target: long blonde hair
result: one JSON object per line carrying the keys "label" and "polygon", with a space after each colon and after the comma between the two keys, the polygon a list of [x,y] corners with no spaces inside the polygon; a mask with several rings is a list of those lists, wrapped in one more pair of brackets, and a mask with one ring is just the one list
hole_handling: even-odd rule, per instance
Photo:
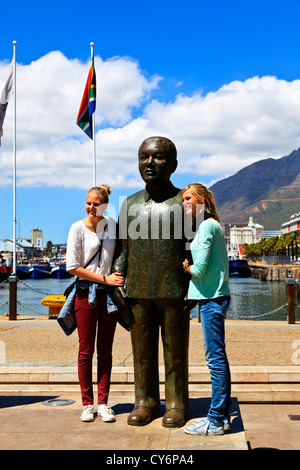
{"label": "long blonde hair", "polygon": [[198,199],[200,199],[203,195],[204,197],[204,209],[214,218],[219,222],[220,222],[220,220],[217,212],[216,207],[215,201],[212,192],[203,185],[200,183],[193,183],[186,186],[186,187],[182,189],[181,193],[182,195],[185,191],[190,190],[193,195],[194,196]]}
{"label": "long blonde hair", "polygon": [[108,203],[109,201],[109,196],[111,193],[110,187],[108,185],[102,184],[101,186],[97,187],[92,187],[88,192],[86,198],[90,193],[94,192],[97,193],[103,202],[104,203]]}

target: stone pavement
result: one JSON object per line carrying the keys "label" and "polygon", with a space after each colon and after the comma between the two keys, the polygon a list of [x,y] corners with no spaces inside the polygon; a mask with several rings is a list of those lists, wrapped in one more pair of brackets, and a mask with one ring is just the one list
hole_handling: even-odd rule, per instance
{"label": "stone pavement", "polygon": [[[242,321],[226,320],[226,347],[230,365],[245,366],[290,366],[294,365],[293,357],[300,361],[300,354],[295,350],[300,348],[300,322],[290,326],[286,321]],[[9,321],[8,316],[0,316],[0,342],[5,343],[5,361],[10,362],[50,362],[54,363],[77,362],[78,346],[78,338],[76,331],[68,338],[60,328],[56,320],[49,320],[45,317],[29,317],[21,316],[15,321]],[[130,334],[118,325],[116,331],[113,349],[113,364],[118,365],[122,364],[132,365],[132,356],[130,340]],[[201,327],[200,323],[194,318],[191,322],[189,349],[189,365],[205,364]],[[160,341],[160,363],[163,362],[162,349]]]}
{"label": "stone pavement", "polygon": [[[9,321],[7,317],[1,316],[0,323],[0,449],[104,449],[108,451],[134,451],[195,452],[199,450],[241,450],[266,448],[283,449],[300,449],[300,339],[299,323],[290,326],[285,322],[255,321],[226,321],[226,344],[232,375],[232,433],[213,437],[188,436],[184,432],[184,428],[169,430],[161,427],[161,417],[142,428],[129,427],[126,421],[134,403],[133,394],[134,386],[130,335],[119,326],[116,331],[113,354],[113,364],[112,384],[109,403],[118,417],[115,423],[103,423],[100,417],[92,423],[80,422],[81,405],[76,364],[78,343],[77,334],[66,337],[55,321],[40,317],[18,317],[17,321]],[[211,393],[210,380],[204,357],[201,326],[196,320],[192,320],[190,339],[190,406],[187,425],[196,417],[206,416]],[[72,404],[61,406],[45,406],[44,400],[58,397],[75,400]],[[161,363],[162,398],[163,400],[163,367]],[[162,361],[162,348],[160,343],[160,364]]]}
{"label": "stone pavement", "polygon": [[[133,406],[133,397],[110,397],[110,404],[116,413],[116,421],[112,423],[104,423],[100,417],[96,417],[95,421],[90,423],[84,423],[80,421],[81,408],[81,400],[79,394],[67,394],[67,398],[75,402],[64,406],[48,406],[43,403],[53,397],[27,396],[0,396],[0,450],[7,450],[102,450],[118,452],[143,450],[153,451],[175,451],[181,453],[185,451],[193,452],[201,450],[244,450],[248,449],[237,400],[233,398],[231,407],[232,423],[232,433],[221,436],[192,436],[184,433],[184,428],[172,429],[166,429],[161,424],[162,416],[156,419],[148,425],[143,427],[133,427],[127,425],[127,417]],[[187,425],[192,424],[194,417],[205,417],[210,399],[191,399]],[[162,414],[164,409],[163,404],[161,408]]]}

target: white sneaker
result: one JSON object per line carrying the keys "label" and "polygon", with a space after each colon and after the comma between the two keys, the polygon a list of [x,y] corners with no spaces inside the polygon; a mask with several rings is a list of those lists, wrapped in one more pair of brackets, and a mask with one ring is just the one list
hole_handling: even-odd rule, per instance
{"label": "white sneaker", "polygon": [[115,421],[115,416],[114,411],[105,404],[101,404],[103,405],[98,405],[98,410],[97,415],[102,417],[102,419],[104,422],[108,422]]}
{"label": "white sneaker", "polygon": [[[226,432],[230,432],[231,430],[231,425],[230,420],[229,420],[225,418],[223,419],[224,431]],[[206,418],[201,418],[203,419],[196,419],[194,420],[194,424],[200,424],[206,420]]]}
{"label": "white sneaker", "polygon": [[204,419],[197,423],[192,426],[187,427],[183,430],[186,434],[197,435],[223,435],[224,433],[224,428],[223,423],[221,426],[217,426],[210,422],[206,419]]}
{"label": "white sneaker", "polygon": [[85,422],[89,422],[94,421],[94,406],[92,405],[87,405],[83,407],[83,410],[81,416],[81,421]]}

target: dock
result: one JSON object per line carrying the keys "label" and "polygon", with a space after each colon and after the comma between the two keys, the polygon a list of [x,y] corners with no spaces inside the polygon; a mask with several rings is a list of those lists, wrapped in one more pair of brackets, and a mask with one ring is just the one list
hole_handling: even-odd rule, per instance
{"label": "dock", "polygon": [[248,264],[251,273],[251,277],[259,279],[263,281],[275,281],[282,282],[286,280],[286,278],[300,279],[300,265],[281,263],[269,263],[271,264],[253,262],[249,261]]}

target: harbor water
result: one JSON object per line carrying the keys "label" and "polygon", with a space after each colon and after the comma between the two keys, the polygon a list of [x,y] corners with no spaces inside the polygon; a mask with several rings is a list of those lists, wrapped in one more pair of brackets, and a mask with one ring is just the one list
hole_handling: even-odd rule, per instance
{"label": "harbor water", "polygon": [[[263,282],[257,279],[237,277],[230,277],[231,303],[227,317],[229,319],[266,321],[278,320],[287,321],[287,307],[285,306],[279,310],[274,312],[276,310],[287,303],[285,282],[273,282],[269,281]],[[17,311],[19,315],[26,316],[48,316],[49,309],[41,304],[41,300],[48,295],[57,294],[63,294],[67,286],[71,284],[72,279],[27,279],[23,281],[19,281],[17,285],[17,300],[20,302],[17,306]],[[9,300],[9,282],[0,286],[0,315],[4,315],[9,309],[9,304],[1,305]],[[296,321],[300,321],[300,308],[295,306],[296,317]],[[198,305],[191,313],[193,318],[198,318]],[[300,303],[296,296],[295,301],[296,305]]]}
{"label": "harbor water", "polygon": [[[65,290],[72,282],[74,278],[62,279],[49,278],[45,279],[26,279],[21,281],[19,280],[17,284],[17,301],[24,305],[17,304],[17,314],[24,316],[48,316],[49,311],[49,307],[42,305],[41,300],[48,295],[57,294],[63,294]],[[0,287],[0,306],[6,301],[9,300],[9,282],[7,282]],[[9,305],[6,305],[0,308],[0,316],[8,312]]]}
{"label": "harbor water", "polygon": [[[231,301],[227,317],[228,319],[237,320],[274,321],[287,321],[287,311],[286,283],[282,282],[261,281],[250,277],[230,277],[229,286],[230,284]],[[295,307],[296,320],[300,320],[300,308]],[[198,317],[198,306],[192,312],[193,317]],[[295,295],[295,304],[300,303]]]}

